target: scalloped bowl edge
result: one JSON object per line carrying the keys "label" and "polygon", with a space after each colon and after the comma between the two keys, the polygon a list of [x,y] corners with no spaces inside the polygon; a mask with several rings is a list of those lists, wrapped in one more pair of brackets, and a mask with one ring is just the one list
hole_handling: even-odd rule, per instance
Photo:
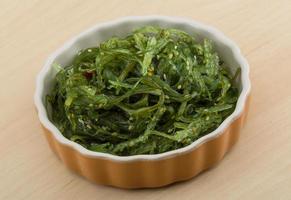
{"label": "scalloped bowl edge", "polygon": [[[41,124],[44,129],[45,135],[51,148],[70,169],[92,181],[101,184],[125,188],[134,188],[157,187],[188,179],[209,168],[218,162],[233,145],[237,141],[241,127],[247,114],[251,86],[249,76],[249,67],[248,63],[235,43],[228,38],[221,32],[214,28],[192,20],[175,17],[157,16],[145,16],[141,17],[134,16],[123,18],[109,22],[99,24],[83,32],[70,40],[48,58],[44,66],[37,77],[36,84],[36,89],[34,97],[35,104]],[[64,137],[61,133],[48,118],[45,106],[43,102],[45,90],[46,79],[48,75],[52,64],[58,57],[71,48],[77,48],[73,46],[83,39],[104,30],[121,26],[135,27],[148,24],[162,25],[166,24],[167,27],[180,27],[188,30],[195,29],[195,32],[201,32],[203,36],[211,37],[216,43],[220,43],[229,49],[232,57],[241,69],[241,92],[235,109],[233,113],[225,119],[217,129],[193,142],[191,145],[175,150],[159,154],[151,155],[118,156],[105,153],[95,152],[91,151],[76,143]]]}

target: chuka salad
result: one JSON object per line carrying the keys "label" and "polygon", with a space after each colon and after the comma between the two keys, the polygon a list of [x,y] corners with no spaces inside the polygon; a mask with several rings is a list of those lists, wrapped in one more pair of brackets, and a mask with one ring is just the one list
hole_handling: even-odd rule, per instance
{"label": "chuka salad", "polygon": [[64,136],[92,151],[101,152],[122,156],[145,154],[157,154],[184,147],[217,128],[227,116],[233,112],[238,98],[238,90],[233,83],[234,76],[229,73],[213,48],[212,42],[206,39],[200,43],[194,37],[180,30],[174,29],[165,29],[157,27],[145,26],[134,31],[126,37],[112,37],[98,46],[81,50],[74,58],[69,66],[61,67],[55,63],[55,67],[58,71],[55,77],[55,84],[47,99],[47,106],[51,108],[50,118]]}

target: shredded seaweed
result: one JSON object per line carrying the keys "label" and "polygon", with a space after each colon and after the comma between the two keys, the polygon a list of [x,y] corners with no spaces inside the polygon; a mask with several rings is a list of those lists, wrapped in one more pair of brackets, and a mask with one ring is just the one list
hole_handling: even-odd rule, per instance
{"label": "shredded seaweed", "polygon": [[233,112],[238,98],[238,90],[232,82],[234,77],[229,73],[213,47],[212,42],[207,39],[199,42],[192,36],[180,30],[174,29],[165,29],[157,27],[145,26],[134,31],[125,38],[113,37],[102,43],[97,47],[88,48],[80,51],[74,58],[70,65],[63,67],[55,64],[55,68],[58,72],[55,77],[55,84],[51,92],[47,97],[47,103],[51,108],[51,121],[55,124],[65,137],[80,144],[89,150],[123,156],[142,154],[157,154],[184,147],[217,128],[227,116]]}

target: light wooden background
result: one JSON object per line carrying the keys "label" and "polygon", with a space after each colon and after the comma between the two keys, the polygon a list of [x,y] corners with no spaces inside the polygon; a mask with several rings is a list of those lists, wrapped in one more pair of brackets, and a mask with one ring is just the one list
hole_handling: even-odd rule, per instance
{"label": "light wooden background", "polygon": [[[45,1],[37,0],[0,0],[0,187],[0,199],[109,199],[129,200],[134,199],[155,200],[166,199],[291,199],[291,0],[276,0],[226,0],[220,1],[162,0],[99,0],[83,1],[79,0],[65,1],[49,0]],[[129,15],[146,15],[157,14],[187,17],[215,26],[236,42],[241,48],[251,67],[252,91],[252,99],[248,122],[244,128],[239,142],[218,166],[189,181],[158,189],[138,190],[124,190],[108,187],[95,185],[68,171],[49,149],[41,130],[33,103],[33,95],[35,87],[35,78],[48,55],[71,37],[97,23]]]}

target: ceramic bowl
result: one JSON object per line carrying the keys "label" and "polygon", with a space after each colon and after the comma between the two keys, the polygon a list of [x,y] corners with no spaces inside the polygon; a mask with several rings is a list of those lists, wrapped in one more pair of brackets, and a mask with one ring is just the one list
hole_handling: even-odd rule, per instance
{"label": "ceramic bowl", "polygon": [[[216,29],[189,19],[183,19],[175,17],[155,16],[145,16],[143,17],[128,17],[104,23],[98,24],[76,36],[66,43],[48,58],[37,78],[35,97],[35,103],[40,121],[44,130],[45,135],[51,148],[55,153],[65,164],[70,169],[96,183],[101,184],[125,188],[135,188],[158,187],[170,184],[175,182],[189,179],[218,163],[236,142],[238,139],[240,130],[246,116],[250,91],[249,68],[248,64],[235,43],[229,39],[222,33]],[[233,113],[225,119],[217,129],[193,142],[191,145],[176,150],[154,155],[118,156],[104,153],[94,152],[86,149],[80,145],[65,138],[52,122],[48,119],[48,115],[45,106],[45,97],[49,92],[52,87],[55,73],[52,67],[52,63],[57,63],[63,66],[68,65],[79,50],[93,46],[97,46],[101,42],[113,36],[125,36],[135,29],[146,25],[150,25],[175,28],[183,30],[190,34],[194,34],[199,40],[203,38],[210,38],[214,43],[215,49],[233,74],[237,68],[241,68],[241,74],[236,83],[240,91],[240,95]]]}

